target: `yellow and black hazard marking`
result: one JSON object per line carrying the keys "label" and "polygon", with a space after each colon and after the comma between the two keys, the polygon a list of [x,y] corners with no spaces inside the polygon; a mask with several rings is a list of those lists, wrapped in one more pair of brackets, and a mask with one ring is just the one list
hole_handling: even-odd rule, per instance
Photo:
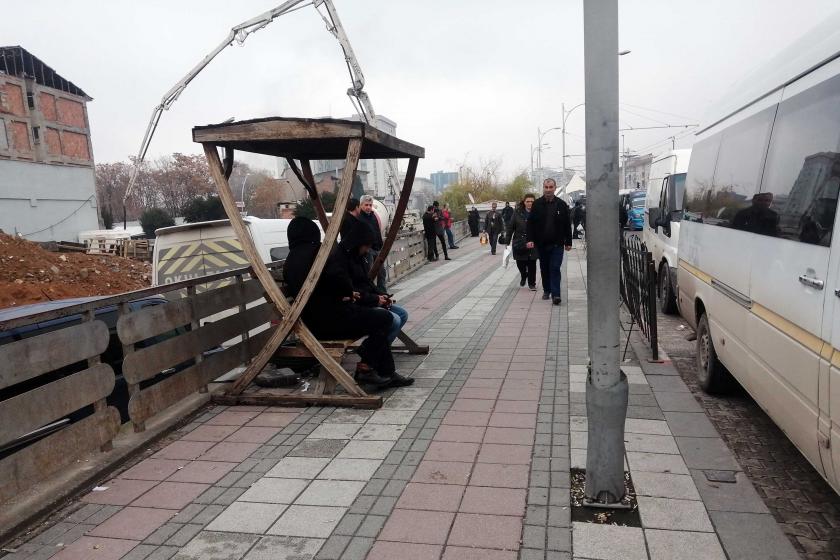
{"label": "yellow and black hazard marking", "polygon": [[247,266],[249,262],[245,256],[239,241],[234,239],[223,239],[225,240],[201,241],[189,242],[162,249],[158,255],[158,284],[168,284]]}

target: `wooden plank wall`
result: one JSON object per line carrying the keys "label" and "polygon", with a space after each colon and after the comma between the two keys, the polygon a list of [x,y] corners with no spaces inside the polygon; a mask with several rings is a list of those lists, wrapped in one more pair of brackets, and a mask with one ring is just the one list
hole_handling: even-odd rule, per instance
{"label": "wooden plank wall", "polygon": [[109,345],[109,332],[107,326],[89,313],[84,322],[0,346],[0,390],[0,445],[10,444],[49,424],[72,415],[81,417],[80,411],[87,409],[89,414],[70,425],[49,435],[26,447],[10,448],[10,453],[0,460],[0,502],[7,500],[41,480],[52,475],[91,451],[108,446],[119,430],[120,418],[117,409],[106,405],[105,400],[114,390],[115,376],[111,367],[100,362],[100,355]]}

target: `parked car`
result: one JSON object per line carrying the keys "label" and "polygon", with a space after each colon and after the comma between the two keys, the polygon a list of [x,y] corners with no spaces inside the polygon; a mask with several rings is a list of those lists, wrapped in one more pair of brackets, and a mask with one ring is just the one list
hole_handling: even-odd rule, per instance
{"label": "parked car", "polygon": [[677,302],[676,293],[678,256],[677,249],[680,222],[682,218],[683,198],[685,187],[685,182],[691,151],[690,149],[668,151],[653,158],[645,201],[645,224],[643,239],[657,269],[658,297],[661,311],[666,314],[673,314],[677,312]]}
{"label": "parked car", "polygon": [[627,213],[627,220],[626,227],[635,231],[639,231],[643,229],[644,225],[645,201],[646,192],[643,190],[633,190],[623,198],[623,204]]}
{"label": "parked car", "polygon": [[835,239],[837,202],[840,191],[840,14],[832,16],[728,93],[697,134],[686,179],[684,216],[680,225],[678,285],[680,311],[697,333],[697,374],[702,387],[711,392],[726,390],[730,373],[754,398],[834,489],[840,493],[840,239]]}

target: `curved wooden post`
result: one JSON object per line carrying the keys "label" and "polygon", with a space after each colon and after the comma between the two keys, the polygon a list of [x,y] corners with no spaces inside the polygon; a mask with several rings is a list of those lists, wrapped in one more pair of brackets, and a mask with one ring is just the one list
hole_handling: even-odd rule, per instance
{"label": "curved wooden post", "polygon": [[287,163],[292,171],[305,188],[311,199],[319,222],[325,231],[328,226],[328,219],[315,184],[314,177],[311,171],[311,167],[308,160],[305,160],[303,174],[295,162],[292,158],[287,158]]}

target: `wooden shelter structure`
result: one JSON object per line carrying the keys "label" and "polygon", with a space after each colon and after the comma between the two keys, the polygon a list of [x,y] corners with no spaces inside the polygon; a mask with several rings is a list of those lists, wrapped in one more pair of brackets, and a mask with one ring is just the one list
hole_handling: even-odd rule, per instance
{"label": "wooden shelter structure", "polygon": [[[345,120],[271,117],[267,118],[193,127],[193,140],[203,145],[211,173],[226,212],[257,278],[282,317],[262,350],[255,356],[240,378],[225,392],[214,396],[215,400],[226,404],[325,405],[376,408],[381,406],[381,397],[366,394],[336,360],[353,341],[318,341],[301,319],[301,314],[320,277],[328,256],[335,245],[345,215],[359,159],[409,158],[409,163],[396,210],[379,254],[370,269],[371,279],[375,277],[387,257],[397,235],[410,196],[419,158],[424,157],[424,149],[387,134],[365,123]],[[236,206],[228,181],[236,150],[285,158],[292,170],[307,190],[324,232],[324,238],[308,276],[295,300],[290,304],[260,257]],[[306,392],[274,391],[242,394],[292,331],[296,334],[301,347],[287,349],[295,355],[312,355],[323,367],[318,381]],[[317,192],[310,162],[314,160],[346,160],[331,219],[327,216]],[[409,350],[422,351],[406,334],[400,332],[400,338]],[[337,382],[347,394],[332,394]],[[223,149],[224,156],[220,157],[219,148]]]}

